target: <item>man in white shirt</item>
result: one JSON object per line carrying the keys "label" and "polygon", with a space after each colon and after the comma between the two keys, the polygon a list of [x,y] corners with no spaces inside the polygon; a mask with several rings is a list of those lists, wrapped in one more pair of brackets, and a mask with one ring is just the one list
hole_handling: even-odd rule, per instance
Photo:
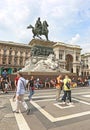
{"label": "man in white shirt", "polygon": [[24,102],[24,97],[26,84],[26,80],[23,78],[22,73],[18,73],[17,75],[19,78],[17,85],[16,98],[16,110],[13,112],[18,113],[19,113],[20,105],[21,102],[23,106],[26,110],[27,114],[29,114],[30,110],[27,105],[25,101]]}

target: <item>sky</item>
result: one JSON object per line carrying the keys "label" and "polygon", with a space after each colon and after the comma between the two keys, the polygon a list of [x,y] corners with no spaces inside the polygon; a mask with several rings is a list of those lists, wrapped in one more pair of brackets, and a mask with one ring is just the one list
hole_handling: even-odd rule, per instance
{"label": "sky", "polygon": [[[32,39],[33,32],[29,29],[27,29],[27,26],[31,24],[31,25],[35,26],[35,23],[38,17],[40,17],[42,23],[45,19],[46,20],[49,26],[48,28],[49,32],[48,36],[50,41],[58,42],[62,42],[75,45],[79,45],[82,49],[82,53],[85,53],[90,52],[90,35],[89,37],[90,31],[90,0],[0,0],[0,41],[12,41],[14,42],[28,44]],[[45,39],[44,35],[43,38],[44,39]]]}

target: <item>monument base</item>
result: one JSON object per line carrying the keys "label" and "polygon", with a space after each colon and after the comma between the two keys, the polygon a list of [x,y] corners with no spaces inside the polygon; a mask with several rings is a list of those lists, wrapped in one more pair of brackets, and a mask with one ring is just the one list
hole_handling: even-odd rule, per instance
{"label": "monument base", "polygon": [[32,75],[36,77],[34,78],[38,77],[42,78],[43,75],[44,78],[47,77],[53,78],[60,74],[65,75],[65,74],[72,75],[71,73],[63,68],[62,69],[60,65],[60,61],[59,59],[57,60],[54,54],[53,50],[53,46],[55,43],[56,42],[42,40],[38,39],[32,39],[29,44],[31,47],[30,53],[31,51],[31,56],[26,62],[25,67],[19,72],[21,72],[28,77]]}

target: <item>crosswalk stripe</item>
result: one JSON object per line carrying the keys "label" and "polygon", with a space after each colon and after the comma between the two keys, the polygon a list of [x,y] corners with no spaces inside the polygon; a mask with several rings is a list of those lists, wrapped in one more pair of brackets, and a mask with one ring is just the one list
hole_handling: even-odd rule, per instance
{"label": "crosswalk stripe", "polygon": [[[22,113],[16,114],[15,112],[14,114],[19,128],[19,130],[31,130],[28,125],[23,116]],[[13,111],[15,108],[15,104],[12,100],[11,98],[10,101]]]}

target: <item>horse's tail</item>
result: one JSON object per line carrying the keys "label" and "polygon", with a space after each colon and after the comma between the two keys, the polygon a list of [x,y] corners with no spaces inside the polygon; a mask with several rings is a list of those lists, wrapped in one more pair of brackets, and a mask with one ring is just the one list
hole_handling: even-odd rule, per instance
{"label": "horse's tail", "polygon": [[34,29],[34,27],[30,24],[31,25],[27,26],[27,29],[31,28]]}

